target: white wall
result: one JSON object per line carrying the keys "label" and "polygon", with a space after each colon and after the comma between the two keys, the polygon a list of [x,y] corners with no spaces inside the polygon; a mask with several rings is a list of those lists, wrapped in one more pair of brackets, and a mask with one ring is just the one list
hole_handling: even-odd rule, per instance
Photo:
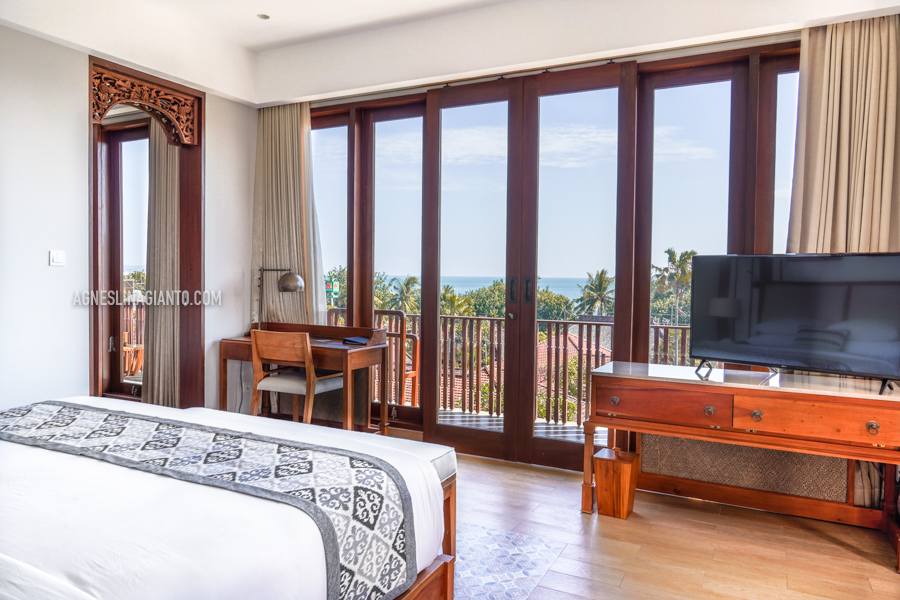
{"label": "white wall", "polygon": [[[249,329],[250,318],[251,262],[251,226],[257,119],[257,110],[213,95],[207,95],[206,114],[205,166],[205,286],[209,291],[222,291],[222,305],[207,307],[205,314],[205,402],[207,407],[218,407],[218,339],[240,335]],[[230,361],[229,407],[233,410],[238,391],[238,363]],[[249,404],[245,401],[243,409],[249,409]]]}
{"label": "white wall", "polygon": [[[89,382],[89,309],[72,305],[75,292],[88,289],[89,182],[88,55],[0,26],[0,333],[0,409],[61,396],[87,394]],[[48,250],[66,250],[66,267],[48,267]]]}
{"label": "white wall", "polygon": [[676,2],[669,0],[522,0],[275,49],[259,53],[256,102],[262,105],[335,97],[547,66],[797,30],[808,26],[900,12],[898,0],[695,0]]}
{"label": "white wall", "polygon": [[4,25],[155,75],[227,97],[250,102],[254,97],[256,58],[255,53],[234,43],[222,39],[204,23],[191,22],[185,19],[176,2],[168,3],[125,2],[118,0],[62,1],[30,0],[26,2],[0,2],[0,25]]}
{"label": "white wall", "polygon": [[[89,289],[90,126],[89,122],[88,55],[0,25],[0,253],[0,395],[0,409],[51,398],[89,393],[89,308],[73,306],[74,292]],[[239,334],[249,327],[251,217],[257,110],[214,95],[207,95],[205,131],[205,288],[222,291],[222,306],[205,309],[206,387],[206,405],[218,405],[218,339]],[[67,267],[48,267],[48,250],[66,250]]]}

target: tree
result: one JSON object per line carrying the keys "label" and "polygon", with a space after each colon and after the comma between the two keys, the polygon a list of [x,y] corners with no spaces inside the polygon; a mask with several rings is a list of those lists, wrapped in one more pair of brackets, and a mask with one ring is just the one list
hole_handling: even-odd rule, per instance
{"label": "tree", "polygon": [[575,318],[575,309],[573,301],[564,295],[551,292],[548,286],[543,289],[538,289],[537,294],[537,319],[561,321],[572,320]]}
{"label": "tree", "polygon": [[472,311],[475,315],[480,316],[502,318],[504,317],[506,302],[506,287],[503,280],[495,280],[491,286],[479,288],[468,292],[462,295],[469,303]]}
{"label": "tree", "polygon": [[144,270],[135,270],[137,271],[126,272],[123,278],[126,280],[133,280],[133,289],[143,292],[146,292],[146,274]]}
{"label": "tree", "polygon": [[615,277],[608,276],[608,272],[605,268],[592,275],[588,273],[588,283],[580,287],[582,291],[582,297],[575,303],[575,309],[581,314],[593,314],[608,315],[613,313],[614,303],[614,285]]}
{"label": "tree", "polygon": [[692,258],[698,253],[692,250],[676,253],[675,248],[670,248],[666,250],[667,262],[665,267],[652,266],[653,277],[652,286],[655,292],[660,294],[671,293],[674,298],[674,313],[675,325],[679,326],[682,302],[686,295],[690,293],[692,272]]}
{"label": "tree", "polygon": [[391,286],[393,294],[388,302],[389,307],[396,310],[401,310],[409,314],[415,314],[419,312],[420,296],[421,295],[419,279],[415,276],[407,275],[404,279],[393,278]]}
{"label": "tree", "polygon": [[384,272],[376,272],[374,275],[374,308],[378,310],[390,309],[391,300],[393,295],[387,276]]}
{"label": "tree", "polygon": [[347,308],[347,267],[339,266],[329,270],[325,277],[326,282],[331,281],[337,281],[339,285],[339,293],[327,295],[329,308]]}
{"label": "tree", "polygon": [[473,314],[471,305],[468,298],[464,296],[457,295],[453,287],[449,285],[444,285],[441,290],[440,303],[440,314],[449,316],[453,315],[468,316]]}

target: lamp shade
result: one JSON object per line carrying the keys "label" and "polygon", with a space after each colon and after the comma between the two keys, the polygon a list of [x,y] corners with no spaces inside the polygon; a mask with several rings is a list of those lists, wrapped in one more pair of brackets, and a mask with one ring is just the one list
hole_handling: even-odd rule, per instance
{"label": "lamp shade", "polygon": [[737,318],[740,314],[740,303],[739,299],[730,297],[722,297],[720,298],[713,298],[710,300],[709,315],[714,317],[731,318]]}
{"label": "lamp shade", "polygon": [[280,292],[302,292],[305,288],[305,283],[301,276],[291,271],[289,271],[281,276],[278,281],[278,287]]}

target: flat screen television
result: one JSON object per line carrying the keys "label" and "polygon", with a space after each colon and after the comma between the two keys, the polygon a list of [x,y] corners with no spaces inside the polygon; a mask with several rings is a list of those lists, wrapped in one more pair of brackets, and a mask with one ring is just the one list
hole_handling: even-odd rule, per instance
{"label": "flat screen television", "polygon": [[710,361],[718,361],[893,380],[900,379],[900,254],[847,254],[841,255],[798,255],[694,256],[692,268],[691,327],[690,352],[692,358]]}

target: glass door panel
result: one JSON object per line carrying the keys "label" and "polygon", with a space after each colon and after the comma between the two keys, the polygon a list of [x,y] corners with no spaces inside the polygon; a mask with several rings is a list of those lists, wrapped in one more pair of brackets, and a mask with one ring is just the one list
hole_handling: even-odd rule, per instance
{"label": "glass door panel", "polygon": [[506,311],[507,223],[508,101],[441,109],[441,122],[440,317],[440,388],[438,424],[496,432],[504,432]]}
{"label": "glass door panel", "polygon": [[[423,117],[415,117],[386,121],[376,121],[374,126],[374,283],[375,326],[388,330],[389,355],[387,380],[389,404],[418,407],[419,389],[418,365],[421,304],[421,256],[423,145]],[[376,390],[382,377],[380,366],[376,371]],[[392,419],[401,417],[394,408]]]}
{"label": "glass door panel", "polygon": [[[537,314],[535,418],[533,436],[564,442],[584,444],[583,429],[591,370],[612,360],[613,312],[615,297],[618,110],[618,90],[611,88],[540,97],[539,133],[538,246],[536,309]],[[599,429],[594,443],[605,446],[607,430]]]}
{"label": "glass door panel", "polygon": [[311,136],[314,196],[319,227],[326,288],[326,298],[329,311],[328,324],[343,324],[347,305],[347,180],[348,171],[347,158],[348,129],[346,125],[313,130]]}
{"label": "glass door panel", "polygon": [[652,245],[651,249],[650,363],[685,365],[690,363],[688,354],[691,305],[691,259],[694,254],[723,254],[727,253],[731,108],[731,81],[724,81],[655,90],[654,102]]}
{"label": "glass door panel", "polygon": [[793,177],[794,157],[797,123],[799,90],[799,72],[780,73],[777,78],[776,107],[775,176],[773,229],[773,253],[785,253],[787,249],[787,240]]}
{"label": "glass door panel", "polygon": [[143,369],[146,278],[149,185],[149,141],[145,139],[121,142],[121,191],[122,289],[119,297],[123,299],[121,310],[121,335],[122,351],[120,357],[119,376],[122,388],[131,395],[140,396]]}

